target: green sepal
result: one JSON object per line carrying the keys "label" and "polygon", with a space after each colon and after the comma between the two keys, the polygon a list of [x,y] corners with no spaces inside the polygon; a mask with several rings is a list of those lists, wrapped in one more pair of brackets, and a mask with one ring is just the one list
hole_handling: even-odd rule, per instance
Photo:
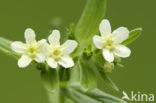
{"label": "green sepal", "polygon": [[45,68],[47,69],[41,71],[41,79],[46,89],[50,92],[54,92],[58,89],[59,85],[59,82],[58,73],[57,69],[53,69],[48,67],[49,68]]}
{"label": "green sepal", "polygon": [[70,69],[68,68],[69,69],[65,68],[64,68],[60,66],[59,71],[59,79],[61,82],[68,81],[69,81],[70,77]]}
{"label": "green sepal", "polygon": [[78,64],[79,62],[80,72],[80,83],[84,90],[86,90],[93,89],[97,87],[97,80],[96,75],[92,67],[92,65],[90,61],[88,60],[83,59],[85,58],[80,58]]}

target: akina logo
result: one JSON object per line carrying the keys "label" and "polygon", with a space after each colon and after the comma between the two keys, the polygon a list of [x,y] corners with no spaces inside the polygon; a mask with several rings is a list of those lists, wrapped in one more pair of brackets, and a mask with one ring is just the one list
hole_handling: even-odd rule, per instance
{"label": "akina logo", "polygon": [[131,91],[130,94],[128,94],[124,91],[123,90],[123,95],[122,99],[125,100],[136,102],[144,102],[142,103],[146,102],[150,103],[148,102],[154,102],[154,94],[150,94],[142,93],[139,91],[137,92]]}

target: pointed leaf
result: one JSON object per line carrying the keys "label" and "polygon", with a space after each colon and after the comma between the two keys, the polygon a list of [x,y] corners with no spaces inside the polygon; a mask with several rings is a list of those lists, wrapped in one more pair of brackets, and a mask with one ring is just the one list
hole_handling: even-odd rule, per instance
{"label": "pointed leaf", "polygon": [[102,102],[98,101],[95,99],[84,94],[77,91],[72,88],[65,88],[61,90],[63,91],[62,92],[64,95],[65,96],[70,99],[74,101],[76,103],[100,103]]}
{"label": "pointed leaf", "polygon": [[131,43],[139,37],[142,31],[142,28],[137,28],[135,29],[131,31],[130,31],[128,39],[122,42],[123,45],[127,45]]}
{"label": "pointed leaf", "polygon": [[71,85],[71,87],[67,88],[62,88],[61,90],[63,94],[63,95],[72,100],[76,103],[128,103],[123,100],[117,97],[111,95],[100,90],[96,88],[92,90],[87,91],[83,91],[80,86],[78,82],[77,84]]}
{"label": "pointed leaf", "polygon": [[96,98],[97,98],[105,103],[105,102],[108,103],[112,103],[112,101],[115,101],[113,103],[127,103],[127,102],[117,97],[116,97],[104,92],[105,91],[101,91],[100,89],[95,88],[95,89],[87,92],[86,94],[88,94],[88,95],[93,97]]}
{"label": "pointed leaf", "polygon": [[78,41],[81,42],[78,49],[77,50],[76,54],[74,55],[78,55],[81,54],[82,51],[85,47],[86,46],[91,43],[92,43],[92,39],[93,35],[98,34],[99,30],[99,25],[104,16],[105,12],[105,10],[106,0],[88,0],[88,1],[83,12],[81,17],[77,25],[76,29],[76,33],[75,35]]}

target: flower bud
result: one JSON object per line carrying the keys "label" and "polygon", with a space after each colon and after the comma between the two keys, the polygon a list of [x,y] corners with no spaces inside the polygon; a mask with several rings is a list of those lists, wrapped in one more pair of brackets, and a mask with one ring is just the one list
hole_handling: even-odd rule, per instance
{"label": "flower bud", "polygon": [[114,63],[106,62],[104,64],[104,71],[109,73],[113,72],[111,71],[114,70]]}
{"label": "flower bud", "polygon": [[91,45],[88,46],[88,47],[84,49],[83,56],[85,59],[90,59],[91,58],[93,54]]}

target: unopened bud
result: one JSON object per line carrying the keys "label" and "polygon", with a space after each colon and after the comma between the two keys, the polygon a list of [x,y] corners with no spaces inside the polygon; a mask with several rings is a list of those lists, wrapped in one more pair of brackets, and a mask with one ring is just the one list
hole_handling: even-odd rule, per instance
{"label": "unopened bud", "polygon": [[88,47],[84,49],[83,56],[85,59],[90,59],[91,58],[93,54],[91,45],[88,46]]}
{"label": "unopened bud", "polygon": [[114,63],[106,62],[104,64],[104,71],[107,72],[111,73],[112,71],[113,69],[114,71]]}

